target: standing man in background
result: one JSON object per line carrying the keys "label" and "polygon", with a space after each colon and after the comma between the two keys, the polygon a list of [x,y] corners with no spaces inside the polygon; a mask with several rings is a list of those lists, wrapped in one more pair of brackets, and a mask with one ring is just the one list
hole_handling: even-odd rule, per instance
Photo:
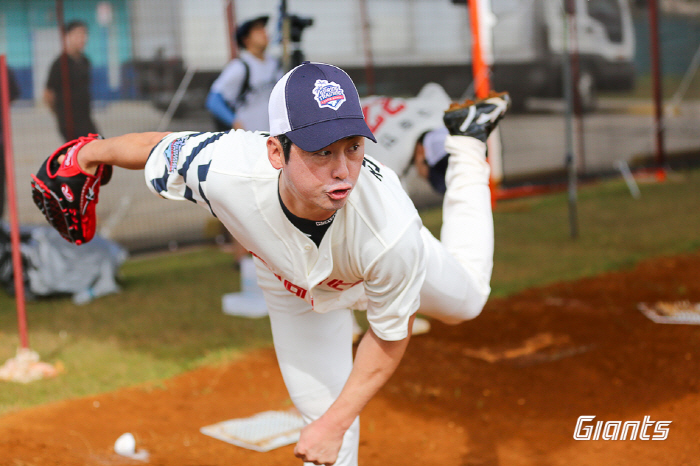
{"label": "standing man in background", "polygon": [[206,107],[213,115],[217,131],[225,131],[232,128],[239,129],[269,131],[268,110],[268,102],[273,86],[283,76],[278,60],[266,56],[265,52],[269,43],[269,39],[265,27],[270,17],[261,16],[242,23],[236,30],[236,40],[240,50],[240,55],[229,63],[212,85],[206,101]]}
{"label": "standing man in background", "polygon": [[[91,95],[90,91],[91,71],[91,62],[84,53],[88,38],[88,31],[87,24],[79,19],[66,23],[64,39],[65,43],[64,52],[55,59],[51,67],[44,94],[44,101],[55,114],[61,134],[65,140],[69,141],[81,136],[86,136],[91,133],[99,133],[92,119],[91,112]],[[65,65],[67,63],[68,85],[64,84]],[[67,112],[66,103],[71,104]]]}
{"label": "standing man in background", "polygon": [[[250,131],[269,131],[268,103],[273,87],[282,76],[282,72],[279,61],[266,55],[269,39],[266,29],[269,16],[260,16],[244,22],[237,27],[235,34],[240,53],[238,57],[230,61],[212,85],[206,101],[206,107],[212,114],[216,131],[227,131],[231,129],[244,129]],[[233,240],[233,254],[241,270],[248,270],[241,262],[253,259]],[[231,236],[224,228],[225,236]]]}

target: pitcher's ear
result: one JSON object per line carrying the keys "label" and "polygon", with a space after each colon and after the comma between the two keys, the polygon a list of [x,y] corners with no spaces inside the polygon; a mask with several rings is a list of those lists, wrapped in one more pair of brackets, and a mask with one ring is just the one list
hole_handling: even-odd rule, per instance
{"label": "pitcher's ear", "polygon": [[280,170],[284,165],[284,154],[283,150],[282,145],[279,140],[275,137],[272,136],[267,139],[266,147],[267,145],[268,158],[273,168]]}

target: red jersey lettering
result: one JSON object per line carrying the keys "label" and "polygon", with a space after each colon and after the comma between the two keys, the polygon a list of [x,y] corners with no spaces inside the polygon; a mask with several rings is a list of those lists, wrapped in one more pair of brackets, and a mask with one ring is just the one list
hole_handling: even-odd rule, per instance
{"label": "red jersey lettering", "polygon": [[401,102],[397,102],[396,99],[387,98],[383,98],[375,101],[370,104],[363,107],[363,114],[368,126],[373,133],[378,130],[385,120],[384,115],[394,115],[405,109],[405,104]]}

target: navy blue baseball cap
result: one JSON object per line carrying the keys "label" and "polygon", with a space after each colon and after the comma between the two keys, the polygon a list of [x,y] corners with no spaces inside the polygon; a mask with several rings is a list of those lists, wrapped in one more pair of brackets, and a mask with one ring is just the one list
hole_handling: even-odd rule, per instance
{"label": "navy blue baseball cap", "polygon": [[352,136],[363,136],[375,142],[377,141],[365,122],[358,93],[353,82],[346,72],[336,66],[320,63],[304,62],[284,75],[276,84],[271,94],[269,103],[270,135],[275,136],[284,134],[296,145],[307,152],[315,152],[341,139]]}

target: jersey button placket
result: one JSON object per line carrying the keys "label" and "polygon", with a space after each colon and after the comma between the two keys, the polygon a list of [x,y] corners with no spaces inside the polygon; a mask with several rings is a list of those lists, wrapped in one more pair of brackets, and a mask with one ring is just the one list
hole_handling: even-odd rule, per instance
{"label": "jersey button placket", "polygon": [[318,260],[318,251],[317,247],[309,241],[310,242],[304,245],[304,253],[306,260],[306,272],[307,276],[313,269],[315,265]]}

